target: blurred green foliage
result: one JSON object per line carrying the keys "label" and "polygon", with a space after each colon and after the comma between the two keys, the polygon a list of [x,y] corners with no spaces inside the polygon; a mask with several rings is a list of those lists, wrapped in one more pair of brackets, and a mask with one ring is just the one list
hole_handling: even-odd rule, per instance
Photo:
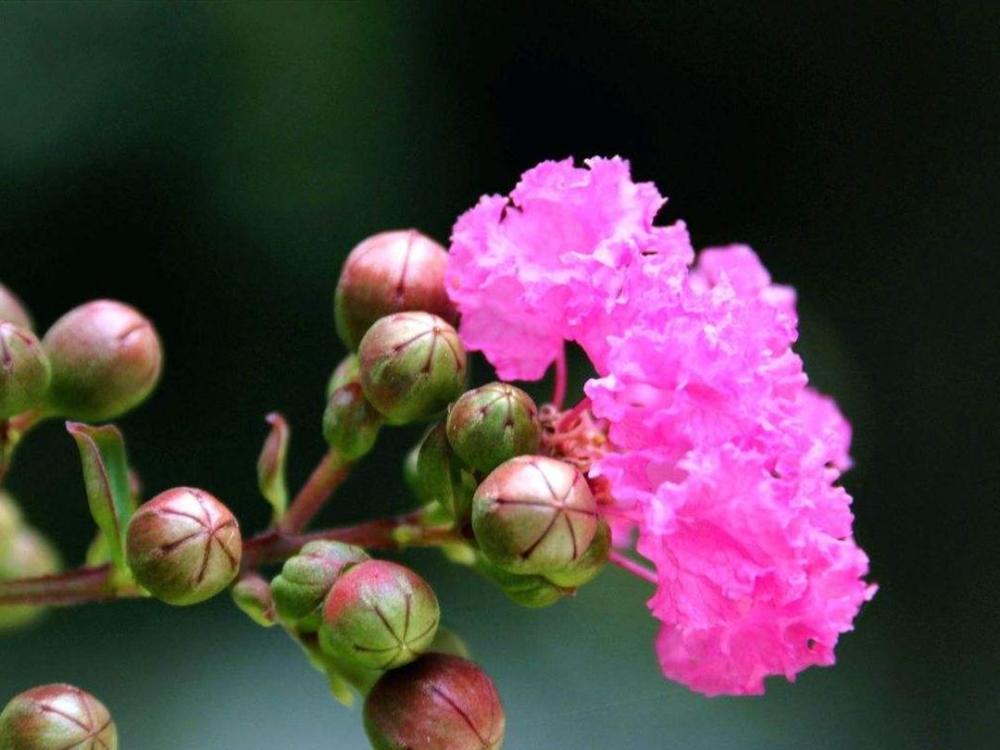
{"label": "blurred green foliage", "polygon": [[[445,241],[453,219],[482,193],[508,190],[521,171],[543,158],[621,153],[673,198],[663,215],[688,219],[698,245],[741,239],[754,243],[779,280],[800,289],[803,353],[815,383],[837,396],[856,428],[856,470],[846,482],[856,499],[857,537],[870,554],[881,591],[840,645],[836,668],[807,671],[794,686],[775,679],[764,699],[707,699],[661,680],[652,653],[655,624],[644,610],[649,588],[614,569],[572,600],[545,611],[520,610],[478,578],[424,553],[413,558],[440,592],[446,623],[458,630],[499,685],[508,709],[510,749],[994,747],[1000,680],[996,639],[997,399],[982,394],[996,373],[982,366],[997,348],[982,336],[995,305],[996,159],[997,102],[986,83],[996,71],[996,10],[971,3],[949,7],[654,6],[585,2],[557,9],[540,4],[50,2],[0,4],[0,277],[26,299],[42,326],[85,298],[107,295],[135,303],[156,321],[167,347],[167,372],[157,397],[121,425],[149,495],[179,483],[201,486],[227,500],[250,530],[267,524],[269,507],[257,497],[254,464],[270,409],[281,409],[294,427],[290,474],[300,481],[324,448],[320,428],[325,380],[343,353],[332,326],[332,293],[340,262],[354,243],[377,230],[414,225]],[[0,697],[55,679],[79,683],[112,706],[126,748],[363,748],[360,717],[332,702],[321,679],[280,633],[259,630],[223,598],[210,605],[180,612],[147,601],[54,612],[37,628],[0,638]],[[75,447],[58,425],[49,425],[28,440],[10,482],[32,521],[58,539],[70,562],[81,560],[91,535]],[[322,519],[347,522],[407,507],[400,462],[419,430],[390,430]],[[577,390],[587,372],[576,362]]]}

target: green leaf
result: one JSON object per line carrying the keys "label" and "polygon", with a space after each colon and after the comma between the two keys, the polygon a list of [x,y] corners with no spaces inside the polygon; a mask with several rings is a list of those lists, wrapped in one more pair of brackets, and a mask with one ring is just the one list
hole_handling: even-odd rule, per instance
{"label": "green leaf", "polygon": [[274,509],[274,520],[278,522],[284,515],[288,501],[288,494],[286,476],[286,461],[290,437],[290,429],[287,422],[281,414],[275,412],[267,415],[266,420],[271,426],[271,430],[265,441],[257,466],[259,488],[264,497]]}
{"label": "green leaf", "polygon": [[119,430],[114,425],[94,426],[67,421],[66,428],[76,442],[80,452],[86,489],[91,513],[107,545],[109,556],[117,568],[124,571],[128,568],[125,559],[125,536],[130,519],[136,508],[130,485],[124,440]]}

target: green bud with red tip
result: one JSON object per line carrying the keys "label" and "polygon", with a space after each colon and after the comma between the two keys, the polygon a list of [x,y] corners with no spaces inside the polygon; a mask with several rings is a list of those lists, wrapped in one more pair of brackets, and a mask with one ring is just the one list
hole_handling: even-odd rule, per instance
{"label": "green bud with red tip", "polygon": [[17,326],[28,330],[32,329],[32,322],[29,314],[19,298],[15,294],[2,284],[0,284],[0,322],[5,321],[10,322]]}
{"label": "green bud with red tip", "polygon": [[335,315],[338,334],[350,350],[356,350],[366,332],[378,319],[394,313],[408,311],[425,311],[454,322],[456,315],[447,294],[444,281],[447,253],[443,247],[419,232],[413,229],[379,233],[363,241],[351,251],[342,270],[335,294]]}
{"label": "green bud with red tip", "polygon": [[[15,526],[8,537],[0,539],[0,581],[36,577],[55,574],[60,571],[60,560],[55,550],[43,535],[31,527],[19,524]],[[45,611],[41,606],[19,605],[0,605],[0,629],[22,627],[35,621]]]}
{"label": "green bud with red tip", "polygon": [[436,502],[460,525],[464,524],[470,516],[472,499],[475,489],[475,481],[455,454],[448,440],[445,423],[440,423],[429,431],[421,443],[417,457],[417,480],[421,489],[421,495],[425,502]]}
{"label": "green bud with red tip", "polygon": [[319,633],[321,646],[327,654],[346,663],[373,670],[392,669],[411,662],[427,649],[434,640],[440,619],[438,600],[428,583],[413,571],[396,563],[380,560],[368,560],[352,567],[339,577],[328,594],[323,612],[323,620]]}
{"label": "green bud with red tip", "polygon": [[239,571],[242,552],[242,543],[238,522],[226,506],[207,492],[191,488],[174,488],[159,495],[141,506],[132,517],[127,533],[126,548],[128,564],[137,581],[158,599],[176,606],[192,605],[213,597],[232,583]]}
{"label": "green bud with red tip", "polygon": [[374,750],[498,750],[502,747],[506,726],[504,710],[497,690],[491,678],[473,662],[458,657],[435,653],[425,655],[412,664],[385,674],[374,687],[365,702],[364,721],[366,732]]}
{"label": "green bud with red tip", "polygon": [[404,312],[379,319],[365,334],[359,349],[361,380],[366,397],[390,424],[403,424],[432,418],[462,393],[466,376],[466,354],[455,329],[440,317],[424,312]]}
{"label": "green bud with red tip", "polygon": [[451,445],[462,460],[476,471],[486,474],[514,456],[537,453],[541,433],[536,405],[529,395],[519,388],[506,383],[494,382],[467,392],[450,408],[447,421],[447,434]]}
{"label": "green bud with red tip", "polygon": [[0,714],[0,747],[4,750],[72,750],[83,749],[118,750],[117,729],[106,706],[92,695],[71,685],[52,684],[33,688],[13,698]]}
{"label": "green bud with red tip", "polygon": [[278,613],[285,622],[295,625],[301,632],[315,632],[321,623],[323,603],[336,580],[349,568],[370,559],[361,548],[335,541],[319,540],[305,544],[299,552],[284,563],[281,573],[272,580],[271,589]]}
{"label": "green bud with red tip", "polygon": [[68,312],[49,329],[42,342],[52,364],[52,381],[48,399],[49,411],[74,420],[94,422],[114,418],[136,407],[146,399],[157,384],[161,372],[162,352],[160,341],[150,321],[132,307],[116,301],[99,300],[87,303]]}
{"label": "green bud with red tip", "polygon": [[50,386],[51,370],[49,360],[36,336],[30,330],[5,321],[0,321],[0,419],[5,419],[42,405]]}
{"label": "green bud with red tip", "polygon": [[598,525],[597,505],[585,479],[576,468],[565,462],[542,456],[521,456],[508,461],[496,469],[480,484],[473,501],[472,524],[476,539],[485,555],[496,565],[513,573],[526,574],[545,574],[567,568],[581,557],[593,541]]}

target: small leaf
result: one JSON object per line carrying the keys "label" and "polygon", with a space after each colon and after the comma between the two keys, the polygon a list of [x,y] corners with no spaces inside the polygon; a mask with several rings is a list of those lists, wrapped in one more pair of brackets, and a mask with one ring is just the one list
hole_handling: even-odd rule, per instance
{"label": "small leaf", "polygon": [[290,429],[287,422],[281,414],[275,412],[267,415],[266,420],[271,426],[271,430],[265,442],[257,464],[258,480],[261,493],[274,509],[274,520],[278,522],[283,516],[287,507],[288,497],[286,474],[286,460],[290,438]]}
{"label": "small leaf", "polygon": [[97,427],[79,423],[67,422],[66,428],[76,442],[80,452],[86,489],[91,513],[107,544],[110,558],[119,569],[126,570],[124,540],[129,521],[136,508],[130,485],[124,441],[120,431],[111,424]]}

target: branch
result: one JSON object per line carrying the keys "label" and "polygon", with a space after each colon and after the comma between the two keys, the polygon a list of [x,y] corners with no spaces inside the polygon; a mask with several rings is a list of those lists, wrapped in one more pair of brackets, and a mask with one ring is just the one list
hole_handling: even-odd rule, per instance
{"label": "branch", "polygon": [[[241,571],[246,572],[261,566],[280,563],[297,553],[305,543],[317,540],[333,540],[373,549],[400,549],[413,546],[433,547],[460,541],[458,534],[448,527],[422,527],[423,512],[418,511],[404,515],[303,534],[289,534],[277,529],[270,529],[252,537],[244,542]],[[137,588],[116,586],[114,569],[110,564],[96,567],[84,567],[62,574],[34,578],[0,581],[0,606],[31,605],[66,606],[139,597],[141,593]]]}
{"label": "branch", "polygon": [[328,501],[335,490],[348,476],[353,467],[353,463],[341,459],[334,451],[326,454],[296,496],[279,524],[280,531],[285,534],[295,534],[305,529]]}
{"label": "branch", "polygon": [[66,606],[91,602],[106,601],[121,598],[133,598],[139,594],[135,589],[116,590],[113,580],[114,573],[111,564],[95,567],[84,567],[65,573],[33,578],[19,579],[0,582],[0,606],[19,605],[45,605]]}

